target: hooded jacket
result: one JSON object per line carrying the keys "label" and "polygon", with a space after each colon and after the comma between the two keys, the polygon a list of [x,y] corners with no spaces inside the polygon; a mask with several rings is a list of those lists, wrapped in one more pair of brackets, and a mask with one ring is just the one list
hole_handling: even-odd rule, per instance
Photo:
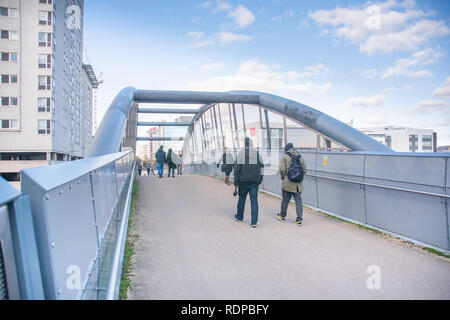
{"label": "hooded jacket", "polygon": [[[280,163],[280,174],[282,181],[282,190],[293,193],[303,192],[304,188],[303,183],[298,183],[290,181],[287,175],[287,171],[288,171],[292,161],[291,157],[285,153],[282,157]],[[300,154],[294,149],[292,148],[286,152],[291,154],[296,157]],[[304,175],[307,171],[306,163],[301,156],[301,161],[303,168]]]}
{"label": "hooded jacket", "polygon": [[261,184],[263,179],[263,174],[262,169],[264,166],[261,157],[259,153],[255,148],[251,147],[246,147],[237,154],[234,166],[234,185],[236,186],[242,183],[251,184]]}

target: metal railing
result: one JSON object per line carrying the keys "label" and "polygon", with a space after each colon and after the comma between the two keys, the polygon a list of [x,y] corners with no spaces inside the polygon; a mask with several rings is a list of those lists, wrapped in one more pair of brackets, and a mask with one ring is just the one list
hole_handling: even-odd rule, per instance
{"label": "metal railing", "polygon": [[134,176],[135,166],[134,152],[127,151],[44,167],[30,169],[22,171],[22,191],[29,195],[36,229],[36,242],[38,247],[45,299],[104,299],[117,297],[120,278],[120,264],[123,253],[130,199]]}
{"label": "metal railing", "polygon": [[0,177],[0,260],[1,265],[0,272],[0,291],[2,293],[0,298],[13,300],[24,299],[44,299],[40,267],[38,259],[38,254],[35,241],[35,233],[31,214],[29,198],[23,195]]}

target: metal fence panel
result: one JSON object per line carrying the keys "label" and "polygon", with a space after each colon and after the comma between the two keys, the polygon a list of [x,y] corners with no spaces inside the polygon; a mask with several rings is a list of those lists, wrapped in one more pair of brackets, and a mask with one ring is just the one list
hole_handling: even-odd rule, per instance
{"label": "metal fence panel", "polygon": [[375,183],[396,187],[429,192],[442,193],[445,182],[445,164],[446,160],[444,157],[420,156],[412,155],[407,156],[383,155],[367,155],[365,170],[366,182]]}
{"label": "metal fence panel", "polygon": [[367,223],[373,226],[432,245],[443,248],[448,250],[447,225],[444,205],[440,198],[438,197],[374,187],[367,187],[366,200],[367,198]]}
{"label": "metal fence panel", "polygon": [[[47,230],[50,242],[47,244],[54,267],[53,275],[55,282],[56,297],[59,299],[79,299],[88,280],[90,271],[98,252],[99,245],[94,211],[92,199],[91,183],[88,175],[79,180],[80,183],[70,183],[48,192],[48,198],[46,201],[47,210],[46,215],[39,216],[40,219],[46,219]],[[75,277],[73,283],[70,283],[72,273],[75,276],[79,276],[81,287],[76,288]]]}
{"label": "metal fence panel", "polygon": [[118,195],[116,181],[117,183],[116,176],[115,163],[111,163],[91,173],[92,189],[92,195],[94,199],[96,224],[98,229],[99,243],[101,243],[116,205]]}
{"label": "metal fence panel", "polygon": [[[112,225],[111,221],[115,223],[122,198],[117,189],[116,164],[117,160],[124,158],[122,167],[119,171],[127,178],[124,189],[130,182],[134,160],[133,152],[127,151],[53,166],[30,169],[22,172],[22,189],[30,196],[40,261],[46,299],[98,299],[102,297],[101,291],[106,292],[110,276],[111,251],[115,251],[115,246],[119,245],[116,240],[116,227]],[[114,232],[110,232],[112,227]]]}

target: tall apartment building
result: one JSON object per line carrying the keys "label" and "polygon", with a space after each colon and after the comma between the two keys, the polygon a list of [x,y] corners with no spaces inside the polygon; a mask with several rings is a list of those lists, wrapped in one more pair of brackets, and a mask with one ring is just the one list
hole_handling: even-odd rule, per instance
{"label": "tall apartment building", "polygon": [[1,56],[0,67],[1,82],[0,87],[0,174],[9,181],[20,181],[20,171],[26,168],[51,164],[57,161],[69,161],[83,157],[92,137],[92,89],[98,86],[91,67],[83,65],[83,22],[84,0],[0,0],[0,52]]}
{"label": "tall apartment building", "polygon": [[428,130],[404,127],[392,126],[387,126],[383,127],[363,128],[358,129],[376,140],[384,144],[395,151],[400,152],[437,152],[437,134],[432,130]]}

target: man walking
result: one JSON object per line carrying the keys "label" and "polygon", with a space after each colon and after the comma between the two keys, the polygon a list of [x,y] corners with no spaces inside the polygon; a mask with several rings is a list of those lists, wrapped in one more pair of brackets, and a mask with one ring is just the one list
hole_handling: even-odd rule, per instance
{"label": "man walking", "polygon": [[166,154],[163,150],[163,146],[160,146],[159,150],[156,153],[156,159],[158,171],[159,178],[163,178],[164,164],[167,160],[166,159]]}
{"label": "man walking", "polygon": [[301,195],[304,189],[302,182],[307,170],[305,162],[298,152],[294,148],[292,143],[288,143],[285,147],[285,153],[281,159],[280,168],[280,174],[282,181],[282,193],[281,212],[276,217],[281,221],[285,221],[287,213],[287,209],[292,196],[294,198],[296,205],[296,212],[297,216],[296,221],[296,225],[301,225],[303,220],[303,214],[302,197]]}
{"label": "man walking", "polygon": [[264,166],[259,153],[256,149],[252,147],[252,140],[246,136],[245,141],[245,147],[237,155],[234,166],[234,185],[238,187],[239,191],[239,198],[237,206],[237,214],[234,216],[237,221],[242,222],[244,215],[244,211],[247,194],[250,194],[251,208],[251,226],[255,228],[258,221],[258,193],[259,185],[262,183],[263,177],[262,169]]}

